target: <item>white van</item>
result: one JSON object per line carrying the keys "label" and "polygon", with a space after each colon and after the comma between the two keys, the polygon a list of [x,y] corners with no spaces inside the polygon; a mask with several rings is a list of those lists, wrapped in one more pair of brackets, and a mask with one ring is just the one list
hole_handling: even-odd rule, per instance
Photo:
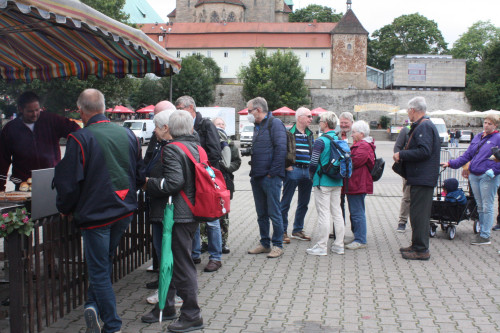
{"label": "white van", "polygon": [[126,120],[123,125],[125,127],[131,129],[139,140],[142,145],[148,143],[151,139],[152,135],[154,134],[154,130],[155,126],[154,125],[153,120]]}
{"label": "white van", "polygon": [[254,131],[254,124],[248,123],[245,124],[244,123],[240,132],[240,147],[242,148],[246,146],[252,146],[253,135]]}
{"label": "white van", "polygon": [[449,137],[449,136],[444,119],[438,118],[430,118],[430,119],[436,127],[438,131],[440,139],[441,145],[441,147],[448,147]]}

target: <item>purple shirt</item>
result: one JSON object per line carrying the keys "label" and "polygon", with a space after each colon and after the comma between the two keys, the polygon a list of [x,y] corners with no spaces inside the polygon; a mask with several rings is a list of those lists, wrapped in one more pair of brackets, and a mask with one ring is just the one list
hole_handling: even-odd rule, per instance
{"label": "purple shirt", "polygon": [[483,175],[487,170],[492,169],[496,175],[500,174],[500,163],[488,159],[492,155],[491,148],[494,147],[500,147],[500,133],[496,132],[483,137],[484,132],[475,136],[464,154],[456,159],[449,161],[450,168],[457,169],[470,161],[469,171],[475,175]]}

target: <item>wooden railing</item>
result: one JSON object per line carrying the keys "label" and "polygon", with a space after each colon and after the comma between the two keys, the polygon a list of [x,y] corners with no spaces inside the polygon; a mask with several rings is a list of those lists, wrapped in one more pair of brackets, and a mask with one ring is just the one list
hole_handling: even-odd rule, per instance
{"label": "wooden railing", "polygon": [[[88,281],[80,231],[65,218],[61,219],[59,215],[55,215],[36,221],[34,232],[28,237],[13,233],[9,235],[7,243],[8,251],[10,306],[9,310],[10,324],[10,332],[40,332],[85,302],[88,285]],[[113,282],[117,281],[133,271],[151,258],[152,246],[151,228],[147,221],[144,205],[144,196],[140,192],[139,199],[139,207],[132,222],[122,238],[115,257],[113,273]]]}

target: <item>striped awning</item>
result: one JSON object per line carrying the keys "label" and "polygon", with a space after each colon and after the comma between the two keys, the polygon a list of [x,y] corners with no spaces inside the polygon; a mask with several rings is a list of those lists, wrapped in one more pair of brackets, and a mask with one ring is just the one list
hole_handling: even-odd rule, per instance
{"label": "striped awning", "polygon": [[101,78],[109,74],[122,77],[128,74],[140,77],[152,72],[158,76],[172,75],[181,69],[180,60],[174,57],[141,31],[116,21],[76,0],[0,0],[0,78],[9,81],[18,80],[31,81],[36,78],[45,81],[56,78],[65,78],[74,76],[85,80],[90,74]]}

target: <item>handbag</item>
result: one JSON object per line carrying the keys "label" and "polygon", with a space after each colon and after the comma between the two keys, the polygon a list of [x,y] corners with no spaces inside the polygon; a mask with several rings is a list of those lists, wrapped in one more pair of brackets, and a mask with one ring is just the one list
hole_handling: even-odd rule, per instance
{"label": "handbag", "polygon": [[405,178],[404,170],[403,166],[403,162],[402,161],[400,162],[395,162],[392,167],[392,170],[397,174],[404,178]]}
{"label": "handbag", "polygon": [[372,179],[374,182],[378,181],[382,177],[385,166],[385,162],[383,158],[377,158],[376,156],[375,149],[373,149],[375,158],[374,165],[370,173],[371,173]]}

